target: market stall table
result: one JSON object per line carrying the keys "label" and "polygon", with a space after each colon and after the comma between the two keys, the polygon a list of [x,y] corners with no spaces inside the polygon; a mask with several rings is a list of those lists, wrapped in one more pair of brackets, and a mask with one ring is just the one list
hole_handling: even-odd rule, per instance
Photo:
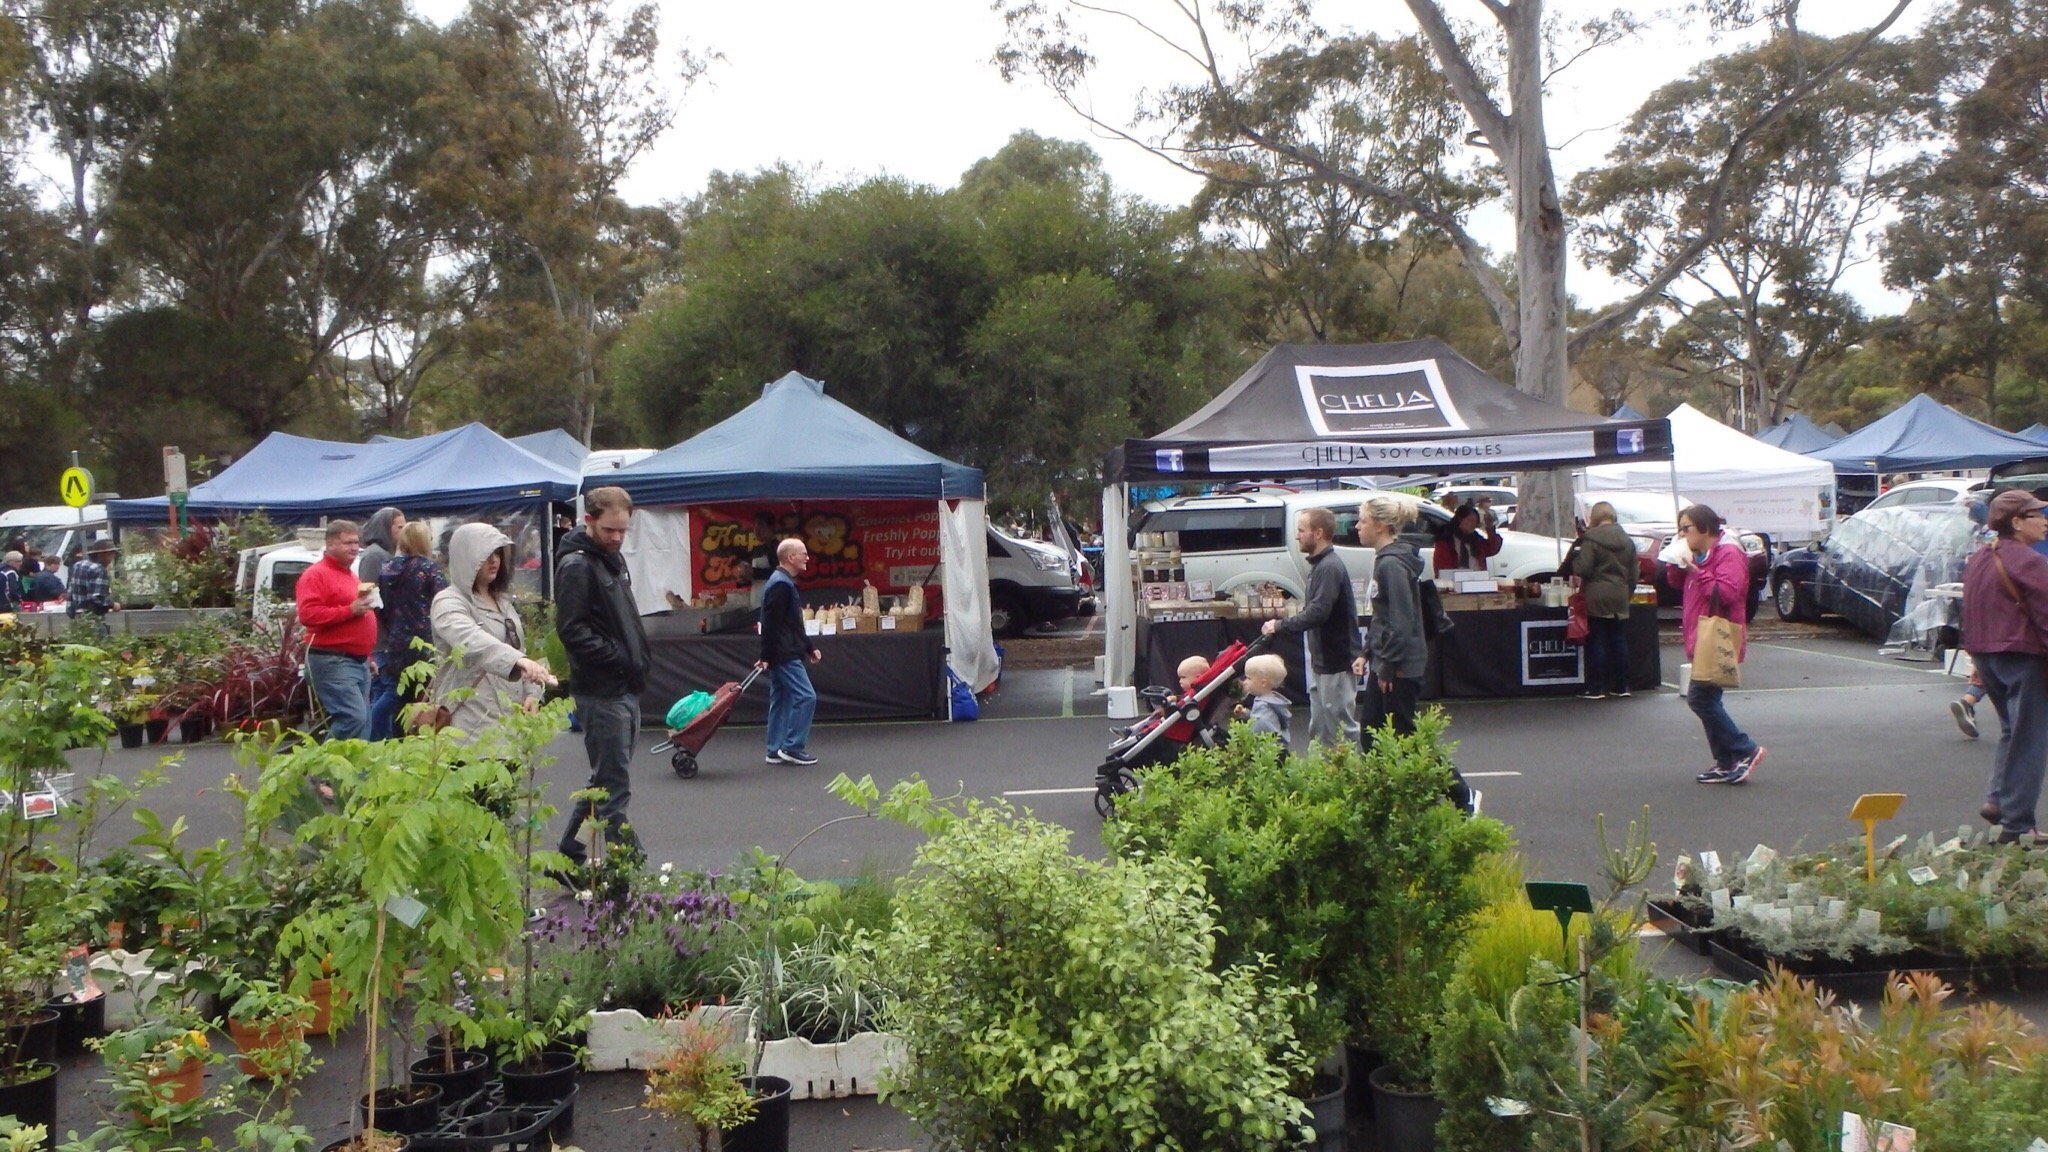
{"label": "market stall table", "polygon": [[[818,698],[817,720],[944,718],[947,714],[944,629],[934,622],[919,630],[812,637],[824,658],[808,670]],[[739,681],[760,657],[761,639],[752,629],[714,633],[698,633],[695,621],[667,614],[642,617],[648,636],[650,665],[647,686],[641,697],[643,724],[657,727],[673,702],[694,691],[712,691],[727,681]],[[730,719],[740,723],[764,723],[767,714],[768,694],[765,681],[739,700]]]}

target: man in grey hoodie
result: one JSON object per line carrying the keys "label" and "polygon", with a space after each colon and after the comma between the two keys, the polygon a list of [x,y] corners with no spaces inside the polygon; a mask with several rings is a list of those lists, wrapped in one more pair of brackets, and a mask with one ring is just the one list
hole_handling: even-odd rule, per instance
{"label": "man in grey hoodie", "polygon": [[377,582],[383,566],[395,555],[397,534],[405,525],[406,518],[402,510],[392,507],[385,507],[376,512],[364,525],[360,535],[361,547],[356,566],[359,581]]}
{"label": "man in grey hoodie", "polygon": [[1310,740],[1330,745],[1358,743],[1360,732],[1356,710],[1357,678],[1352,664],[1361,651],[1355,598],[1347,569],[1333,547],[1336,530],[1335,516],[1328,508],[1310,507],[1298,513],[1295,540],[1311,562],[1307,596],[1301,611],[1281,621],[1268,621],[1261,630],[1266,634],[1300,634],[1306,637],[1309,668]]}

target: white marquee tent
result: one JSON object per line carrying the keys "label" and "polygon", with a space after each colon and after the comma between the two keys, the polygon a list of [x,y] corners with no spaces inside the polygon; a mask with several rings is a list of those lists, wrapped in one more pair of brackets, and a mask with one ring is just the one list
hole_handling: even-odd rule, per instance
{"label": "white marquee tent", "polygon": [[1765,444],[1684,404],[1668,415],[1674,452],[1673,461],[1627,461],[1584,468],[1581,489],[1591,497],[1602,491],[1677,491],[1716,510],[1729,523],[1785,539],[1804,540],[1825,533],[1831,522],[1835,482],[1834,465]]}

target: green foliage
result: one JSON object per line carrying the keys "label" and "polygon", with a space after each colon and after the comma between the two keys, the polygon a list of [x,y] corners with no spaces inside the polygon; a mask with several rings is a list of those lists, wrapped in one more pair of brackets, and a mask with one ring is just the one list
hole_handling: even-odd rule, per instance
{"label": "green foliage", "polygon": [[729,1051],[729,1037],[723,1029],[710,1027],[694,1017],[684,1020],[669,1040],[668,1047],[647,1073],[646,1106],[657,1113],[689,1124],[700,1150],[712,1149],[714,1133],[739,1125],[752,1117],[756,1107],[743,1079],[743,1062]]}
{"label": "green foliage", "polygon": [[1301,993],[1278,985],[1269,966],[1239,965],[1218,974],[1213,964],[1218,923],[1195,865],[1170,856],[1095,862],[1068,854],[1065,831],[1013,813],[1007,806],[973,803],[925,845],[899,892],[894,925],[874,943],[874,972],[893,997],[883,1022],[908,1046],[909,1064],[886,1090],[888,1101],[915,1117],[941,1148],[1109,1152],[1124,1149],[1269,1149],[1303,1113],[1285,1087],[1305,1058],[1287,1029],[1288,999]]}

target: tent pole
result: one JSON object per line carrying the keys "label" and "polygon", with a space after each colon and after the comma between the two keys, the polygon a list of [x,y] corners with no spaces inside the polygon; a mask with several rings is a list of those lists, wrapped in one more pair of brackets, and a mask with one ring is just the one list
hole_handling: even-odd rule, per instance
{"label": "tent pole", "polygon": [[1678,475],[1676,469],[1675,450],[1672,458],[1668,463],[1668,468],[1670,491],[1673,500],[1674,514],[1674,525],[1676,524],[1679,514],[1682,510],[1678,490]]}

